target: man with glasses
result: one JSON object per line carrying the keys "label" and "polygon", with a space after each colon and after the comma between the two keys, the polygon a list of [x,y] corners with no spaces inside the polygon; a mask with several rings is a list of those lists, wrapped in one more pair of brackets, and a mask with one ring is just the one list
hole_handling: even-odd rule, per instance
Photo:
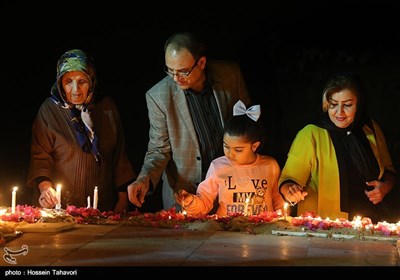
{"label": "man with glasses", "polygon": [[146,194],[151,194],[162,178],[163,187],[162,192],[164,209],[169,209],[175,206],[180,211],[180,205],[176,204],[173,193],[184,189],[194,194],[199,183],[204,179],[210,163],[214,159],[223,155],[223,127],[225,122],[232,114],[233,106],[240,99],[248,106],[251,102],[239,65],[235,62],[229,61],[208,61],[206,57],[205,46],[194,33],[187,32],[173,34],[168,38],[164,46],[165,58],[165,71],[168,75],[151,88],[146,94],[146,99],[150,124],[148,150],[145,155],[144,162],[137,180],[128,186],[129,200],[139,208],[144,203]]}

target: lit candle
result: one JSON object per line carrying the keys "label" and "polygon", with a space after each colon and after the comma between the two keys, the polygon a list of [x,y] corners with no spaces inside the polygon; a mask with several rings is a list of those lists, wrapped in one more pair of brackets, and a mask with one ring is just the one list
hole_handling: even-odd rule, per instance
{"label": "lit candle", "polygon": [[288,203],[285,202],[284,205],[284,220],[287,220],[287,215],[288,207]]}
{"label": "lit candle", "polygon": [[94,193],[93,206],[94,209],[97,209],[98,203],[98,189],[97,185],[94,189]]}
{"label": "lit candle", "polygon": [[352,222],[351,222],[353,226],[353,229],[358,229],[362,228],[361,216],[360,218],[360,216],[355,216],[357,217],[354,217]]}
{"label": "lit candle", "polygon": [[12,197],[12,208],[11,212],[14,213],[15,213],[16,203],[16,192],[18,188],[15,186],[14,188],[13,186]]}
{"label": "lit candle", "polygon": [[61,210],[61,184],[57,184],[56,189],[56,193],[57,203],[55,207],[56,210]]}
{"label": "lit candle", "polygon": [[91,206],[90,200],[90,196],[88,196],[87,199],[87,208],[90,208]]}
{"label": "lit candle", "polygon": [[182,214],[185,215],[188,213],[184,210],[185,206],[184,203],[185,205],[184,197],[182,197],[181,208],[182,208],[181,211]]}

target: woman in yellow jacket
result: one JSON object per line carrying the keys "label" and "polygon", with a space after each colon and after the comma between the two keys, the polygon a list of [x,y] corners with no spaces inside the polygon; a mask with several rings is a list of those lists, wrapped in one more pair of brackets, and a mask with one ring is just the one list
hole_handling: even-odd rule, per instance
{"label": "woman in yellow jacket", "polygon": [[327,83],[323,92],[323,99],[322,103],[323,115],[315,124],[309,124],[299,131],[294,140],[289,151],[287,160],[281,174],[279,182],[279,190],[284,199],[293,205],[298,202],[297,213],[313,212],[321,217],[334,219],[341,218],[352,220],[354,216],[369,217],[374,223],[384,220],[399,221],[396,211],[388,202],[388,195],[392,190],[395,184],[395,170],[387,147],[385,138],[378,124],[366,114],[365,94],[358,78],[351,74],[338,74],[331,78]]}

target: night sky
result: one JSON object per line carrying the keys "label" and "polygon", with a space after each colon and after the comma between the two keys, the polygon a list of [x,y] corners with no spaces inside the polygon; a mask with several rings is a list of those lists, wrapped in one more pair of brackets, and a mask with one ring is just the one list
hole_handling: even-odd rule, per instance
{"label": "night sky", "polygon": [[[199,32],[206,40],[209,59],[231,59],[239,61],[254,102],[262,105],[262,115],[268,135],[265,151],[277,158],[278,162],[282,165],[291,142],[297,132],[320,111],[322,88],[327,78],[335,72],[355,71],[366,81],[370,113],[380,124],[386,135],[395,165],[400,168],[400,135],[398,122],[400,79],[400,35],[398,20],[399,10],[393,1],[243,1],[239,6],[230,1],[222,2],[223,7],[213,7],[221,1],[149,1],[139,4],[113,1],[108,4],[100,4],[96,1],[65,2],[56,6],[18,1],[4,1],[0,4],[2,41],[1,100],[2,107],[0,123],[2,128],[0,152],[0,205],[9,204],[12,186],[18,185],[22,202],[30,203],[25,184],[30,148],[31,126],[37,110],[44,99],[48,96],[56,74],[56,63],[61,54],[72,48],[81,48],[94,56],[98,70],[100,84],[104,92],[116,100],[123,120],[129,156],[137,172],[140,170],[148,139],[148,128],[145,92],[165,75],[162,69],[164,64],[163,43],[172,32],[186,30]],[[157,209],[159,200],[155,197],[148,200],[149,209]]]}

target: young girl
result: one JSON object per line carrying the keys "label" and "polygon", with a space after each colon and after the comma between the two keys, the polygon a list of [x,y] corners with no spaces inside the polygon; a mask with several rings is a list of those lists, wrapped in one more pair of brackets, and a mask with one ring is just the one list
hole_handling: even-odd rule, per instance
{"label": "young girl", "polygon": [[233,117],[225,124],[223,139],[223,147],[225,155],[213,160],[208,170],[206,179],[198,185],[196,196],[182,189],[175,197],[176,201],[188,215],[197,216],[207,215],[213,207],[214,202],[218,197],[219,206],[217,212],[217,216],[225,216],[231,213],[242,213],[246,215],[256,215],[265,211],[275,211],[283,208],[284,202],[278,191],[278,181],[280,173],[280,167],[274,158],[265,155],[261,155],[256,152],[261,143],[263,131],[260,122],[257,122],[261,113],[259,104],[247,109],[242,101],[238,101],[233,108]]}

